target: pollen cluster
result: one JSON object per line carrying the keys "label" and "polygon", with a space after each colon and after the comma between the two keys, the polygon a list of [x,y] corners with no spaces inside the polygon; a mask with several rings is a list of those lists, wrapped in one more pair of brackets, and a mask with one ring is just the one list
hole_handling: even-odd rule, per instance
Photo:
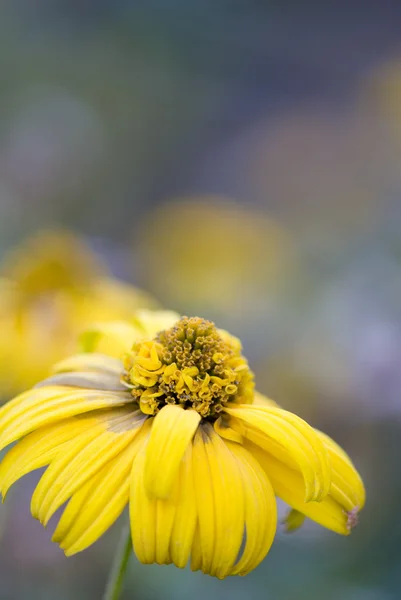
{"label": "pollen cluster", "polygon": [[124,367],[123,380],[145,414],[154,415],[166,404],[178,404],[185,408],[195,409],[202,417],[211,420],[216,418],[227,402],[251,403],[253,399],[253,374],[250,370],[247,361],[242,355],[239,341],[224,331],[218,330],[212,322],[197,317],[191,318],[183,317],[171,328],[160,332],[155,339],[135,343],[132,349],[124,358]]}

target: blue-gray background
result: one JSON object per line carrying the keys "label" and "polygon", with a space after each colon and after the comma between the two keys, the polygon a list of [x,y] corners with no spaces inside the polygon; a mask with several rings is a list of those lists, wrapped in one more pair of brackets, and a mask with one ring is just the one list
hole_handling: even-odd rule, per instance
{"label": "blue-gray background", "polygon": [[[86,237],[117,273],[156,295],[163,304],[186,313],[203,313],[242,338],[262,391],[334,436],[350,453],[366,481],[368,501],[359,526],[347,539],[308,524],[297,534],[286,536],[280,527],[272,550],[260,568],[245,578],[220,581],[171,567],[143,566],[132,558],[124,598],[157,599],[297,599],[392,600],[401,596],[401,528],[400,524],[401,314],[401,9],[397,2],[358,1],[330,3],[253,0],[147,0],[3,0],[0,11],[0,252],[37,230],[61,225]],[[38,477],[34,473],[16,486],[0,513],[0,599],[100,599],[118,536],[118,525],[86,552],[67,560],[44,529],[29,516],[29,496]]]}

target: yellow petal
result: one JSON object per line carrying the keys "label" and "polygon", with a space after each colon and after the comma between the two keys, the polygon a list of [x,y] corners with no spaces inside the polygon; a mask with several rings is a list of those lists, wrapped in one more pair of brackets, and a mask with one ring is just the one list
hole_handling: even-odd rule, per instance
{"label": "yellow petal", "polygon": [[[316,430],[316,433],[326,446],[328,452],[332,470],[332,484],[330,492],[336,500],[346,506],[346,502],[351,503],[352,507],[358,506],[361,510],[365,503],[365,490],[363,482],[353,463],[343,449],[328,436],[322,432]],[[348,504],[347,510],[351,510]],[[347,502],[343,497],[347,497]]]}
{"label": "yellow petal", "polygon": [[170,552],[170,541],[175,517],[178,492],[178,476],[174,482],[169,498],[165,500],[158,499],[156,503],[156,517],[155,538],[156,542],[155,555],[155,562],[161,565],[166,564],[170,564],[172,560]]}
{"label": "yellow petal", "polygon": [[[170,550],[171,542],[171,538],[177,509],[179,490],[179,477],[177,476],[173,482],[172,488],[168,499],[155,499],[147,498],[145,501],[143,495],[148,496],[146,490],[136,488],[136,492],[131,501],[136,503],[141,502],[142,505],[139,510],[139,514],[134,505],[130,507],[132,518],[132,530],[135,531],[135,538],[134,547],[138,557],[146,557],[149,550],[149,542],[148,538],[152,538],[152,548],[150,554],[154,551],[154,562],[161,564],[169,564],[173,561]],[[139,485],[144,486],[144,481],[143,476],[139,475]],[[149,523],[147,520],[145,524],[143,519],[154,518],[154,523]],[[132,489],[135,489],[135,482],[132,482]],[[146,471],[146,456],[145,459],[145,466],[143,467]],[[133,471],[132,477],[136,476]],[[141,531],[137,532],[140,527]],[[140,539],[138,542],[138,534]]]}
{"label": "yellow petal", "polygon": [[46,526],[48,522],[57,509],[77,490],[89,479],[112,459],[123,451],[135,438],[144,422],[145,418],[139,411],[129,413],[125,411],[119,418],[116,413],[106,423],[107,430],[101,433],[78,452],[63,468],[59,466],[65,464],[63,455],[53,461],[49,470],[49,478],[53,471],[58,473],[41,501],[40,509],[36,517]]}
{"label": "yellow petal", "polygon": [[105,354],[112,357],[119,358],[126,352],[131,349],[134,342],[143,337],[143,333],[136,327],[124,321],[108,321],[103,323],[94,324],[80,336],[80,343],[82,351],[91,353],[95,352]]}
{"label": "yellow petal", "polygon": [[237,558],[241,545],[244,532],[245,518],[245,505],[242,478],[238,462],[232,454],[225,443],[215,432],[211,425],[205,424],[203,428],[207,435],[205,447],[210,469],[214,500],[215,538],[214,551],[210,574],[222,579],[229,574]]}
{"label": "yellow petal", "polygon": [[38,428],[46,426],[66,418],[91,411],[116,406],[132,403],[132,398],[128,392],[112,392],[89,390],[83,390],[77,391],[73,388],[54,386],[35,389],[16,398],[17,402],[12,401],[13,405],[6,413],[0,414],[0,448],[4,448],[10,443]]}
{"label": "yellow petal", "polygon": [[48,493],[56,493],[56,489],[53,486],[59,475],[81,450],[105,431],[107,427],[107,423],[99,416],[94,425],[87,428],[63,447],[63,453],[57,456],[42,476],[33,494],[31,501],[31,511],[33,516],[39,519],[42,503]]}
{"label": "yellow petal", "polygon": [[[120,457],[111,461],[76,491],[72,496],[63,512],[53,535],[52,540],[61,544],[66,548],[77,540],[82,535],[95,519],[96,515],[92,514],[95,510],[93,502],[97,502],[98,493],[103,494],[107,489],[112,497],[115,492],[115,488],[111,483],[109,479],[111,473],[118,475],[119,471],[114,469],[114,461],[119,461]],[[149,423],[145,422],[138,434],[133,441],[126,453],[121,459],[118,465],[122,468],[125,463],[129,466],[129,477],[133,461],[145,438],[149,430]],[[100,510],[97,505],[96,511],[100,514]],[[132,457],[128,454],[132,451]],[[107,502],[102,504],[106,506]]]}
{"label": "yellow petal", "polygon": [[343,535],[349,534],[348,516],[347,513],[339,503],[335,501],[331,494],[327,495],[322,501],[305,503],[304,498],[304,485],[301,473],[290,468],[252,443],[247,443],[247,447],[257,459],[267,474],[273,486],[275,493],[283,500],[293,508],[325,527]]}
{"label": "yellow petal", "polygon": [[[15,408],[19,406],[22,403],[28,398],[32,398],[34,395],[36,400],[40,400],[50,395],[53,395],[58,391],[54,388],[49,391],[29,389],[29,390],[19,394],[5,404],[0,407],[0,432],[4,428],[3,423],[6,423],[9,414],[13,412]],[[59,388],[60,393],[65,388]]]}
{"label": "yellow petal", "polygon": [[146,437],[148,428],[146,427],[138,435],[122,452],[108,463],[96,476],[96,485],[92,485],[92,490],[72,524],[66,535],[61,541],[60,546],[64,549],[67,556],[80,552],[92,544],[110,527],[119,516],[129,501],[129,492],[131,473],[133,462]]}
{"label": "yellow petal", "polygon": [[245,575],[255,568],[263,559],[269,551],[275,536],[277,524],[277,510],[274,492],[270,481],[257,461],[246,449],[238,444],[227,442],[229,448],[238,461],[242,477],[245,501],[245,515],[246,543],[242,554],[237,563],[231,571],[231,575]]}
{"label": "yellow petal", "polygon": [[0,488],[4,499],[7,492],[13,483],[29,472],[49,464],[53,458],[59,454],[66,443],[95,424],[96,418],[73,417],[56,424],[41,428],[27,436],[8,451],[0,465]]}
{"label": "yellow petal", "polygon": [[134,550],[139,561],[145,564],[151,564],[155,562],[156,556],[156,510],[157,500],[146,493],[144,480],[145,470],[146,451],[147,439],[134,460],[131,475],[129,509],[130,513],[131,533]]}
{"label": "yellow petal", "polygon": [[154,420],[147,449],[145,469],[145,486],[149,495],[160,499],[166,499],[170,493],[174,479],[177,475],[180,463],[188,446],[192,439],[200,421],[200,414],[193,410],[185,410],[176,405],[165,405],[157,415]]}
{"label": "yellow petal", "polygon": [[62,514],[52,537],[52,541],[59,543],[64,539],[78,518],[86,502],[90,497],[94,489],[97,489],[99,483],[104,481],[104,470],[102,470],[84,484],[80,489],[75,492],[67,504]]}
{"label": "yellow petal", "polygon": [[[129,496],[129,474],[122,475],[123,469],[120,469],[118,478],[109,472],[109,467],[104,473],[103,487],[100,481],[96,489],[99,491],[98,502],[92,506],[91,505],[92,494],[85,504],[86,511],[78,515],[79,520],[76,521],[74,530],[71,529],[65,541],[61,541],[60,546],[64,551],[66,556],[71,556],[84,550],[98,540],[103,534],[117,519],[121,514],[127,505]],[[117,487],[115,492],[112,497],[100,493],[106,488],[111,479],[116,482]],[[81,536],[75,541],[70,543],[68,540],[73,531],[77,530],[80,526]],[[83,519],[85,524],[81,525]],[[92,507],[89,512],[88,507]]]}
{"label": "yellow petal", "polygon": [[121,360],[99,353],[83,353],[71,356],[57,363],[53,368],[54,373],[85,371],[96,371],[110,374],[121,375],[123,368]]}
{"label": "yellow petal", "polygon": [[176,501],[176,509],[174,522],[171,534],[170,545],[170,552],[172,561],[178,568],[184,568],[188,562],[191,552],[192,545],[197,519],[197,515],[195,491],[192,464],[192,445],[190,444],[187,449],[182,461],[179,473],[178,486],[178,491]]}
{"label": "yellow petal", "polygon": [[[195,487],[196,503],[198,518],[198,532],[199,536],[200,556],[194,556],[194,549],[191,563],[191,569],[196,570],[201,567],[203,572],[210,573],[214,554],[216,531],[214,500],[212,475],[211,472],[205,446],[207,437],[201,425],[194,436],[192,457],[193,461],[193,474]],[[198,539],[194,543],[198,543]]]}
{"label": "yellow petal", "polygon": [[228,426],[241,435],[243,441],[245,439],[252,442],[271,454],[286,464],[290,467],[295,469],[299,468],[297,463],[285,447],[255,427],[253,427],[234,417],[229,417],[227,414],[228,420]]}
{"label": "yellow petal", "polygon": [[[246,426],[250,426],[252,430],[258,430],[276,443],[272,445],[272,452],[277,446],[277,442],[299,466],[304,478],[305,501],[316,501],[324,497],[329,492],[331,481],[331,471],[326,448],[314,430],[304,421],[291,413],[275,407],[250,406],[244,405],[236,407],[232,405],[225,409],[227,413],[243,421]],[[248,432],[245,426],[241,432],[247,438]]]}
{"label": "yellow petal", "polygon": [[243,436],[237,431],[231,428],[229,424],[229,416],[223,415],[218,418],[214,423],[214,428],[217,434],[224,439],[242,444],[243,440]]}
{"label": "yellow petal", "polygon": [[156,334],[163,330],[168,329],[174,325],[180,318],[179,314],[172,311],[165,310],[153,311],[144,309],[136,311],[133,321],[134,325],[142,330],[144,336],[150,339],[156,336]]}
{"label": "yellow petal", "polygon": [[192,546],[191,558],[191,562],[190,566],[192,571],[197,571],[202,569],[203,560],[202,556],[202,552],[200,536],[199,523],[195,529]]}
{"label": "yellow petal", "polygon": [[191,460],[191,447],[189,445],[179,468],[179,472],[175,478],[168,499],[152,499],[143,488],[144,482],[142,469],[146,470],[146,461],[143,466],[141,457],[133,468],[130,507],[132,533],[135,551],[139,559],[143,562],[156,562],[160,564],[169,564],[173,562],[183,568],[188,560],[196,521],[196,512]]}

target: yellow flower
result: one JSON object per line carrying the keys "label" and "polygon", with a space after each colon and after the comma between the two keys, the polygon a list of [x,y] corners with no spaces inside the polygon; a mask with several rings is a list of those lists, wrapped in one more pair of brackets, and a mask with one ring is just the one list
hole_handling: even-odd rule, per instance
{"label": "yellow flower", "polygon": [[[55,367],[54,375],[0,408],[0,448],[19,440],[0,464],[0,489],[4,497],[12,484],[29,471],[48,465],[32,496],[31,511],[45,525],[63,504],[69,500],[52,537],[70,555],[83,550],[102,536],[129,503],[132,542],[136,555],[142,563],[174,564],[182,569],[190,560],[191,568],[218,577],[247,574],[259,564],[270,549],[277,527],[276,494],[294,509],[337,533],[348,535],[365,500],[363,482],[346,454],[330,439],[297,416],[282,409],[254,390],[253,374],[241,352],[240,341],[205,319],[181,317],[170,312],[139,314],[134,325],[119,323],[88,333],[92,351],[67,358]],[[118,343],[126,350],[121,359],[97,351],[100,346],[106,351],[110,342],[114,352]]]}
{"label": "yellow flower", "polygon": [[[265,311],[294,277],[296,262],[289,234],[274,220],[248,206],[244,207],[223,197],[200,196],[169,202],[157,209],[143,225],[138,247],[143,265],[148,289],[166,299],[167,305],[176,302],[196,310],[201,307],[233,316],[241,315],[245,304],[259,312]],[[237,288],[239,280],[242,284],[241,289]]]}
{"label": "yellow flower", "polygon": [[72,234],[57,231],[38,234],[11,252],[5,259],[1,269],[0,290],[0,325],[2,333],[0,341],[0,390],[2,396],[13,394],[47,376],[54,362],[75,351],[77,335],[95,320],[129,319],[136,309],[146,307],[155,307],[155,302],[148,296],[129,285],[108,276],[104,268],[84,244]]}

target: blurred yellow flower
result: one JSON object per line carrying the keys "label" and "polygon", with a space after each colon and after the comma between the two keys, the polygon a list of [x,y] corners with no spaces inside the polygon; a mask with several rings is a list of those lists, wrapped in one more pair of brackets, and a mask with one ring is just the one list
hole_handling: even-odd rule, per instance
{"label": "blurred yellow flower", "polygon": [[139,249],[147,282],[147,288],[166,299],[167,304],[178,303],[195,311],[209,309],[222,311],[226,314],[237,314],[243,311],[244,306],[255,306],[266,309],[268,299],[281,290],[286,281],[293,259],[290,239],[277,222],[250,208],[239,205],[223,197],[204,196],[187,200],[168,202],[156,211],[143,226]]}
{"label": "blurred yellow flower", "polygon": [[94,254],[74,235],[62,231],[42,232],[29,239],[5,258],[1,270],[0,326],[2,333],[0,341],[0,395],[4,397],[33,384],[48,375],[53,362],[75,351],[77,335],[93,321],[113,319],[129,319],[139,307],[155,307],[155,301],[142,292],[125,283],[109,277],[105,269]]}
{"label": "blurred yellow flower", "polygon": [[[273,541],[277,525],[276,494],[302,515],[288,524],[298,526],[305,515],[339,534],[348,535],[365,500],[364,485],[347,455],[332,440],[295,415],[284,410],[254,391],[253,375],[241,351],[240,341],[205,319],[183,317],[171,312],[138,314],[135,324],[118,323],[91,331],[84,343],[91,344],[93,350],[64,360],[55,367],[54,375],[0,408],[0,449],[18,440],[0,465],[0,486],[3,498],[12,484],[29,471],[48,465],[32,497],[31,513],[46,526],[53,514],[68,500],[53,536],[68,556],[80,552],[96,541],[113,523],[129,503],[132,543],[138,559],[143,563],[174,564],[182,569],[190,560],[191,568],[221,578],[249,573],[264,559]],[[105,353],[110,341],[113,355],[98,352],[100,345]],[[115,357],[116,342],[121,345],[121,359]]]}

